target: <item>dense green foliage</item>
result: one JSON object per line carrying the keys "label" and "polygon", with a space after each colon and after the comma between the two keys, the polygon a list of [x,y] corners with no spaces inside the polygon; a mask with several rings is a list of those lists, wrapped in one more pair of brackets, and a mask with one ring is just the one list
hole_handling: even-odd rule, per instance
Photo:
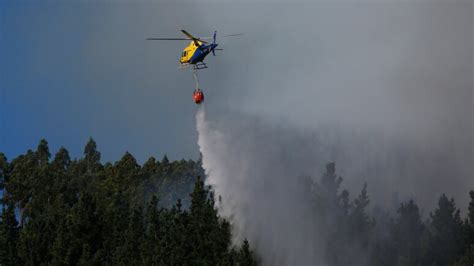
{"label": "dense green foliage", "polygon": [[[35,151],[30,150],[10,162],[0,153],[0,169],[1,185],[4,190],[2,205],[3,209],[0,226],[0,265],[38,265],[43,264],[66,265],[255,265],[256,261],[247,241],[237,248],[231,246],[231,229],[229,223],[218,216],[211,193],[198,176],[203,173],[200,162],[184,161],[171,162],[165,157],[159,162],[152,157],[141,167],[128,151],[118,162],[102,165],[95,142],[91,139],[85,147],[84,158],[72,161],[66,149],[61,148],[51,160],[47,142],[42,140]],[[182,204],[181,197],[186,200],[186,207]]]}
{"label": "dense green foliage", "polygon": [[[91,139],[86,145],[83,159],[71,160],[67,150],[62,148],[51,158],[47,142],[42,140],[35,151],[30,150],[9,162],[0,152],[0,189],[4,191],[1,203],[2,211],[0,223],[0,265],[188,265],[256,265],[257,261],[248,241],[244,241],[240,247],[232,247],[231,242],[231,225],[219,216],[214,206],[214,196],[199,177],[205,175],[200,161],[184,160],[170,162],[166,156],[160,161],[150,157],[141,167],[128,151],[118,162],[102,164],[95,142]],[[325,234],[325,261],[330,265],[474,265],[474,191],[470,192],[471,202],[467,211],[467,218],[462,219],[453,199],[441,194],[436,209],[432,211],[426,219],[421,216],[418,206],[413,200],[401,203],[395,214],[382,210],[369,212],[368,207],[378,205],[370,201],[366,183],[355,198],[351,199],[348,190],[341,190],[342,178],[336,175],[335,163],[330,163],[318,183],[306,180],[313,196],[314,209]]]}

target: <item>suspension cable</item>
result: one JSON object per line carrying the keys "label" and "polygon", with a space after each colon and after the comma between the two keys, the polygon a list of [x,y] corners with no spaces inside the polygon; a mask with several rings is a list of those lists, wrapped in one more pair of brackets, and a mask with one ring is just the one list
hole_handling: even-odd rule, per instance
{"label": "suspension cable", "polygon": [[197,90],[199,90],[199,85],[197,75],[197,71],[194,67],[193,69],[193,77],[195,81],[196,89]]}

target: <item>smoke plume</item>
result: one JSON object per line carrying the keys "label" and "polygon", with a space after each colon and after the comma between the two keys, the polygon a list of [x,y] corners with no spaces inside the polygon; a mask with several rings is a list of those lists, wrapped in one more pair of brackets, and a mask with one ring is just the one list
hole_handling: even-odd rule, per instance
{"label": "smoke plume", "polygon": [[235,16],[220,11],[221,5],[205,9],[202,13],[211,13],[209,26],[217,20],[226,22],[228,32],[246,32],[245,38],[223,44],[227,51],[219,60],[220,68],[205,78],[211,102],[197,113],[198,142],[207,176],[206,182],[215,190],[219,212],[233,223],[236,241],[248,238],[266,265],[325,265],[324,255],[331,228],[324,223],[312,204],[313,187],[320,179],[328,162],[336,162],[336,173],[343,177],[342,187],[354,198],[367,182],[370,201],[369,212],[376,208],[392,211],[404,200],[414,199],[420,207],[423,217],[427,217],[442,193],[455,198],[458,207],[465,212],[468,200],[468,191],[474,188],[472,77],[472,3],[461,1],[452,4],[436,3],[394,3],[297,4],[253,5],[235,4],[232,9]]}
{"label": "smoke plume", "polygon": [[[467,194],[468,188],[457,183],[470,183],[465,165],[460,165],[453,154],[446,146],[432,144],[430,148],[401,139],[387,139],[370,131],[357,132],[327,125],[318,130],[310,131],[280,125],[240,113],[221,113],[208,119],[203,107],[196,115],[199,147],[203,157],[203,165],[207,176],[206,183],[214,188],[220,214],[230,220],[233,225],[236,243],[246,237],[252,242],[265,265],[325,265],[324,254],[327,242],[329,232],[334,229],[323,222],[314,207],[313,184],[319,181],[327,162],[336,161],[337,171],[344,179],[342,186],[352,192],[351,198],[357,195],[366,181],[372,204],[369,210],[376,206],[392,211],[403,200],[415,198],[424,209],[431,209],[441,192],[453,195],[457,192]],[[359,259],[363,262],[367,254],[360,254]]]}

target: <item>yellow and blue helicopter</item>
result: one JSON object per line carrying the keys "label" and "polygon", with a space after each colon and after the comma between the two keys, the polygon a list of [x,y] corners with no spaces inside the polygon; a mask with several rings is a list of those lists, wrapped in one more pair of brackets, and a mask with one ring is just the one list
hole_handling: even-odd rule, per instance
{"label": "yellow and blue helicopter", "polygon": [[[216,42],[217,31],[214,31],[213,37],[195,37],[185,30],[181,30],[182,33],[188,37],[186,38],[147,38],[147,40],[191,40],[190,44],[184,48],[179,61],[180,65],[180,69],[186,68],[192,65],[194,70],[207,68],[207,66],[204,62],[205,57],[211,52],[215,57],[215,51],[224,49],[215,48],[219,45]],[[242,35],[242,34],[223,35],[222,37],[228,37]],[[212,43],[207,43],[209,42],[204,40],[209,40],[212,39]]]}
{"label": "yellow and blue helicopter", "polygon": [[[204,100],[204,95],[201,89],[199,89],[199,85],[196,73],[196,70],[208,68],[204,60],[208,54],[212,53],[215,57],[215,50],[223,50],[215,47],[219,46],[216,42],[217,31],[214,31],[213,37],[195,37],[185,30],[180,30],[188,38],[147,38],[147,40],[191,40],[190,44],[184,48],[179,61],[181,70],[190,66],[194,67],[193,68],[193,76],[196,84],[196,88],[193,93],[193,99],[196,104],[201,104]],[[229,37],[233,36],[244,35],[242,34],[223,35],[222,37]],[[212,43],[207,43],[209,42],[205,40],[211,40],[212,38]]]}

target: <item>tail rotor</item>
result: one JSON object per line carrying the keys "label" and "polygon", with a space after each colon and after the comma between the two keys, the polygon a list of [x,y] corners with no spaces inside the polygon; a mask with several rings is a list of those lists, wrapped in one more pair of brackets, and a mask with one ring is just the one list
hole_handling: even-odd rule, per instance
{"label": "tail rotor", "polygon": [[212,48],[211,50],[214,57],[215,55],[215,48],[217,47],[216,40],[217,31],[214,31],[213,38]]}

